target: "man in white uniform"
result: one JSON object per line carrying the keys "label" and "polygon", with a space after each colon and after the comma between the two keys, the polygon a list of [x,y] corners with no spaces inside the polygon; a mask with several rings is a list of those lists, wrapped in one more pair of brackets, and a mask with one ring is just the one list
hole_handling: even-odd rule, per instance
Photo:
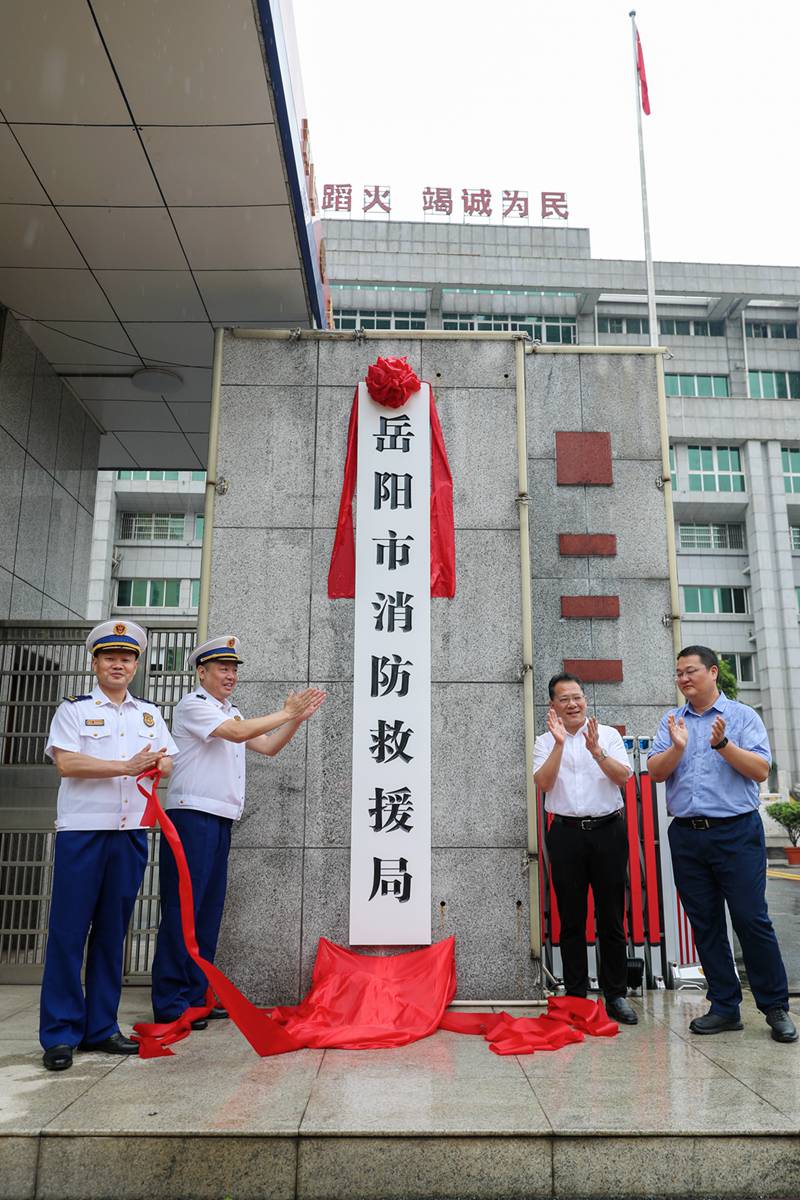
{"label": "man in white uniform", "polygon": [[[156,765],[168,776],[177,749],[156,706],[132,696],[127,689],[147,644],[145,632],[133,622],[109,621],[94,627],[86,641],[97,683],[90,694],[67,697],[54,714],[46,750],[60,772],[52,895],[40,1010],[40,1033],[44,1066],[53,1071],[71,1067],[75,1048],[118,1054],[137,1054],[139,1043],[122,1035],[117,1022],[124,940],[147,860],[147,834],[140,826],[146,804],[136,784],[136,776]],[[81,970],[88,936],[84,991],[81,984]]]}
{"label": "man in white uniform", "polygon": [[620,1023],[637,1024],[637,1015],[627,1000],[627,950],[624,929],[624,914],[628,851],[623,801],[620,789],[632,772],[619,731],[587,717],[587,702],[580,679],[564,672],[549,681],[550,708],[547,719],[548,731],[536,739],[534,747],[534,781],[546,794],[545,809],[553,815],[546,839],[561,924],[561,953],[566,994],[586,998],[589,985],[587,950],[585,935],[589,885],[594,895],[600,954],[600,982],[609,1016]]}
{"label": "man in white uniform", "polygon": [[[181,699],[174,710],[173,734],[180,751],[164,805],[180,836],[191,876],[197,937],[201,957],[213,963],[222,918],[227,882],[227,867],[233,821],[241,819],[245,798],[245,750],[274,757],[294,736],[303,722],[317,711],[326,695],[313,687],[288,696],[281,711],[246,720],[229,699],[238,679],[239,638],[228,636],[208,640],[191,652],[188,663],[196,668],[200,685]],[[152,973],[153,1012],[157,1023],[177,1020],[188,1008],[204,1007],[207,984],[205,977],[186,951],[181,928],[177,868],[171,849],[162,837],[160,864],[161,918]],[[211,1017],[228,1016],[222,1008],[214,1008]],[[194,1020],[193,1028],[204,1028],[206,1021]]]}

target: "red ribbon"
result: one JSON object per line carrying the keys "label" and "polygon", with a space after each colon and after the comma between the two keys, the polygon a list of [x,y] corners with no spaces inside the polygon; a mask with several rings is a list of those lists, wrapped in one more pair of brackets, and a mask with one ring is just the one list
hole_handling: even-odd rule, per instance
{"label": "red ribbon", "polygon": [[[431,571],[431,596],[453,598],[456,586],[453,499],[453,484],[442,431],[432,389],[430,395],[431,462],[430,537]],[[343,481],[338,518],[328,577],[328,598],[353,598],[355,594],[355,548],[352,509],[357,479],[358,389],[356,388],[350,419]]]}
{"label": "red ribbon", "polygon": [[[547,1013],[535,1018],[515,1018],[506,1013],[446,1012],[456,990],[454,938],[450,937],[421,950],[383,957],[362,955],[321,938],[309,993],[299,1005],[265,1009],[252,1004],[218,968],[200,956],[196,935],[190,874],[180,837],[157,798],[160,771],[153,769],[136,780],[147,803],[141,826],[152,827],[158,823],[173,852],[178,867],[181,920],[186,949],[210,982],[205,1005],[187,1009],[177,1020],[167,1023],[139,1023],[134,1026],[141,1058],[171,1056],[170,1046],[190,1035],[192,1021],[208,1016],[216,995],[228,1011],[231,1019],[260,1056],[270,1056],[310,1046],[367,1049],[404,1045],[432,1034],[437,1029],[483,1036],[494,1054],[506,1055],[556,1049],[584,1039],[584,1035],[607,1037],[616,1035],[619,1026],[608,1018],[602,1003],[568,996],[549,999]],[[149,791],[141,782],[151,779]]]}
{"label": "red ribbon", "polygon": [[[157,790],[162,773],[155,768],[137,778],[138,789],[147,801],[144,815],[141,822],[142,827],[154,827],[157,821],[175,857],[179,879],[179,896],[182,930],[187,952],[205,974],[210,986],[205,1007],[189,1008],[177,1020],[167,1023],[138,1023],[133,1027],[140,1041],[139,1056],[145,1058],[172,1055],[169,1046],[189,1035],[192,1021],[206,1017],[213,1006],[213,993],[218,998],[242,1033],[259,1055],[268,1056],[296,1050],[301,1047],[270,1014],[270,1010],[253,1005],[218,968],[200,955],[196,934],[191,879],[184,851],[177,830],[159,802]],[[149,791],[142,783],[147,779],[153,780]]]}

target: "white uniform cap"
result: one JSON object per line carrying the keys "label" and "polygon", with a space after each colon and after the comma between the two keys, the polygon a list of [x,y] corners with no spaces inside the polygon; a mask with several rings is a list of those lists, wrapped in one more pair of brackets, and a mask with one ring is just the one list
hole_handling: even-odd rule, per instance
{"label": "white uniform cap", "polygon": [[132,651],[137,657],[147,648],[147,637],[145,631],[137,624],[129,621],[109,620],[94,627],[86,639],[86,650],[93,655],[102,650],[125,650]]}
{"label": "white uniform cap", "polygon": [[197,667],[211,661],[240,663],[244,661],[239,657],[239,639],[231,634],[206,641],[193,649],[189,656],[188,661],[190,667]]}

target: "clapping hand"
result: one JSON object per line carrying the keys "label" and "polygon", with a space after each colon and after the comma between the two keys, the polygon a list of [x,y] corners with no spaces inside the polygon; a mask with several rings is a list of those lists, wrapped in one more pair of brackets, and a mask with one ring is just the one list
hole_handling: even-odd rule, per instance
{"label": "clapping hand", "polygon": [[688,742],[688,731],[684,717],[676,718],[674,714],[670,713],[668,717],[668,730],[674,747],[681,752],[685,749]]}
{"label": "clapping hand", "polygon": [[326,697],[326,693],[316,688],[308,688],[301,692],[290,692],[284,704],[284,709],[291,721],[304,721],[308,719],[319,709]]}
{"label": "clapping hand", "polygon": [[725,732],[726,724],[724,719],[721,715],[717,715],[713,723],[710,736],[710,743],[712,746],[717,744],[725,738]]}
{"label": "clapping hand", "polygon": [[548,709],[547,718],[547,728],[553,737],[556,745],[563,745],[566,737],[566,730],[562,720],[552,707]]}
{"label": "clapping hand", "polygon": [[583,734],[587,749],[593,758],[597,759],[600,753],[601,749],[599,741],[599,732],[597,719],[594,717],[589,717],[587,728]]}

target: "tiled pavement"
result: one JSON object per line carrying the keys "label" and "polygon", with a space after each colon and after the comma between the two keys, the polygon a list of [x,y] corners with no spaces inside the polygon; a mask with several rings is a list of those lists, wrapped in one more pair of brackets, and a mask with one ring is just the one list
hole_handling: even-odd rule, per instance
{"label": "tiled pavement", "polygon": [[[0,1200],[25,1197],[133,1200],[255,1198],[434,1197],[800,1196],[800,1045],[776,1045],[750,999],[744,1004],[745,1031],[700,1039],[688,1033],[688,1021],[707,1007],[697,992],[656,993],[637,1003],[642,1019],[613,1039],[598,1039],[527,1057],[495,1057],[481,1039],[444,1032],[408,1047],[384,1051],[306,1051],[260,1060],[230,1022],[216,1022],[177,1046],[174,1058],[146,1060],[82,1054],[62,1075],[43,1071],[36,1035],[38,989],[8,985],[0,989]],[[149,1016],[146,991],[126,989],[120,1016],[123,1027]]]}

